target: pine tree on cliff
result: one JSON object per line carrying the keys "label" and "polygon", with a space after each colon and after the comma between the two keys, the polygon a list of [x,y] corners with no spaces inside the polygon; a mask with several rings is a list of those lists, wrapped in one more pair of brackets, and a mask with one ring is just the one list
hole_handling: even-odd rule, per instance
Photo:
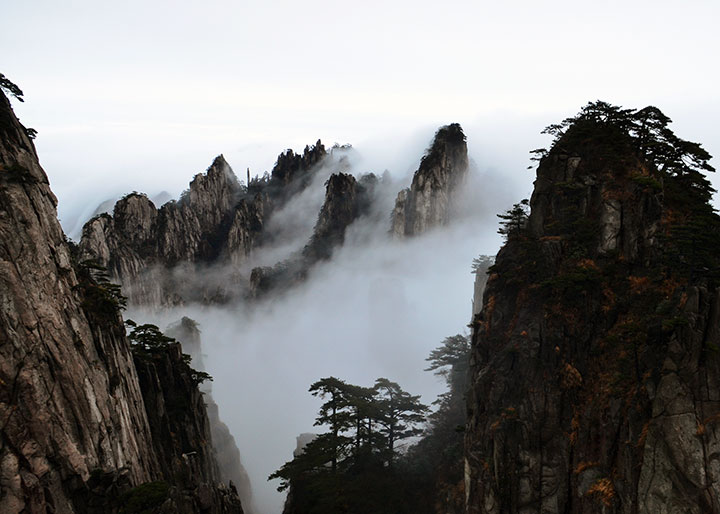
{"label": "pine tree on cliff", "polygon": [[7,94],[11,95],[19,101],[24,103],[24,94],[22,90],[14,83],[7,78],[4,74],[0,73],[0,89]]}
{"label": "pine tree on cliff", "polygon": [[528,208],[529,202],[526,198],[519,203],[514,204],[512,208],[502,214],[498,214],[497,217],[501,219],[500,226],[498,233],[504,236],[506,240],[520,234],[527,224],[528,216]]}
{"label": "pine tree on cliff", "polygon": [[309,392],[327,400],[320,408],[315,425],[328,427],[329,431],[319,435],[304,447],[302,451],[270,476],[268,480],[281,479],[279,490],[290,488],[289,498],[292,503],[292,512],[334,513],[339,512],[363,514],[369,512],[401,514],[415,512],[407,506],[407,492],[403,490],[408,484],[404,473],[396,471],[393,462],[397,452],[397,442],[420,432],[419,424],[423,422],[426,409],[419,401],[419,397],[406,392],[396,383],[384,378],[377,379],[374,387],[370,388],[349,384],[335,377],[327,377],[312,384]]}
{"label": "pine tree on cliff", "polygon": [[325,425],[330,427],[330,432],[326,437],[331,457],[331,469],[334,474],[337,470],[337,464],[345,449],[350,443],[350,439],[342,434],[352,426],[352,420],[349,410],[350,405],[347,396],[348,384],[341,380],[334,377],[321,379],[310,386],[309,392],[314,396],[328,399],[321,407],[314,426],[321,426]]}
{"label": "pine tree on cliff", "polygon": [[374,389],[377,395],[378,411],[379,415],[377,420],[381,427],[380,433],[385,435],[385,451],[387,462],[392,465],[396,452],[396,443],[400,440],[421,434],[423,430],[418,426],[424,422],[428,408],[419,401],[420,395],[412,395],[402,389],[397,383],[384,378],[380,378],[375,381]]}
{"label": "pine tree on cliff", "polygon": [[717,323],[720,288],[720,219],[709,201],[714,191],[704,174],[714,170],[702,145],[680,139],[668,127],[670,119],[653,106],[635,111],[596,101],[585,106],[577,115],[545,130],[555,137],[551,150],[534,151],[540,162],[527,225],[521,237],[508,237],[491,270],[482,312],[474,318],[465,448],[467,513],[540,511],[550,513],[653,512],[720,512],[720,486],[710,470],[720,443],[716,403],[720,339]]}

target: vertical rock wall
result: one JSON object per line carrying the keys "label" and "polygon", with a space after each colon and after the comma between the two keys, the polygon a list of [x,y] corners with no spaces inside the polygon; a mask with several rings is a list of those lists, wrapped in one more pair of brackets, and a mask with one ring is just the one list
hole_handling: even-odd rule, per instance
{"label": "vertical rock wall", "polygon": [[449,222],[455,207],[454,201],[465,180],[469,168],[465,136],[459,124],[453,124],[439,128],[433,142],[415,174],[410,188],[402,191],[398,195],[392,215],[391,233],[396,237],[419,235],[434,227],[445,225]]}
{"label": "vertical rock wall", "polygon": [[466,442],[467,513],[621,513],[720,512],[720,399],[717,386],[720,374],[719,294],[713,283],[696,274],[693,281],[665,256],[680,221],[690,215],[691,206],[636,154],[634,142],[610,125],[588,124],[581,132],[571,127],[539,165],[527,227],[512,232],[498,255],[484,294],[483,311],[474,317]]}
{"label": "vertical rock wall", "polygon": [[[176,345],[146,361],[131,353],[119,309],[123,300],[112,284],[93,278],[93,267],[76,261],[56,219],[56,202],[30,140],[14,115],[4,94],[0,98],[0,512],[9,514],[31,512],[114,514],[126,511],[133,500],[156,512],[190,514],[198,512],[217,514],[242,514],[242,508],[237,493],[219,482],[206,411],[193,374]],[[138,245],[147,241],[147,226],[133,224],[132,210],[153,214],[140,197],[118,211],[118,220],[135,231],[129,235]]]}
{"label": "vertical rock wall", "polygon": [[74,512],[73,497],[94,470],[115,470],[127,466],[132,483],[152,480],[159,472],[135,370],[119,316],[98,317],[82,295],[67,245],[56,216],[56,200],[49,188],[47,177],[39,165],[33,144],[15,117],[5,96],[0,94],[0,276],[0,507],[2,513],[27,512]]}
{"label": "vertical rock wall", "polygon": [[[218,405],[212,398],[212,382],[206,382],[199,387],[204,395],[204,402],[206,406],[215,455],[221,480],[225,483],[232,482],[236,488],[241,499],[245,514],[253,514],[255,510],[253,503],[250,479],[241,461],[241,456],[234,439],[227,426],[220,418]],[[200,331],[196,322],[185,316],[166,330],[167,335],[176,339],[182,344],[183,351],[187,352],[192,358],[192,367],[205,372],[203,361],[203,348]]]}

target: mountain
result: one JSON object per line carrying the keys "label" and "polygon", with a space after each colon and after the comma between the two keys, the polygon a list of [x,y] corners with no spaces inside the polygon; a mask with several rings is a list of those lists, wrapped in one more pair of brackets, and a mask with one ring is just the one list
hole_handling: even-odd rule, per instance
{"label": "mountain", "polygon": [[[107,268],[112,279],[120,283],[131,305],[155,308],[176,306],[191,303],[223,303],[234,299],[255,298],[290,288],[303,280],[314,265],[329,259],[334,249],[343,244],[346,229],[359,218],[372,216],[378,190],[389,185],[370,172],[357,179],[342,170],[348,167],[344,157],[345,147],[333,147],[329,153],[319,140],[314,146],[307,146],[301,155],[289,150],[280,154],[271,173],[242,185],[222,155],[217,157],[205,174],[197,174],[179,200],[167,202],[159,209],[143,193],[130,193],[116,203],[112,215],[100,214],[84,225],[80,248],[84,259],[92,259]],[[433,227],[448,224],[454,213],[454,202],[461,189],[468,171],[467,147],[462,129],[457,123],[439,128],[413,179],[411,187],[400,194],[392,215],[392,232],[397,235],[417,235]],[[307,190],[322,169],[330,171],[326,184],[325,198],[312,233],[304,245],[296,247],[290,255],[269,265],[247,268],[253,255],[277,243],[279,226],[272,221]]]}
{"label": "mountain", "polygon": [[347,228],[359,218],[368,215],[378,180],[374,174],[366,174],[358,181],[351,174],[336,173],[331,175],[326,184],[325,198],[314,227],[312,236],[302,250],[295,253],[289,258],[271,267],[257,267],[252,270],[250,280],[252,297],[256,298],[272,292],[277,293],[286,290],[304,280],[311,267],[320,262],[329,260],[336,248],[342,246]]}
{"label": "mountain", "polygon": [[218,156],[205,173],[196,175],[178,201],[167,202],[158,209],[146,195],[139,193],[128,194],[116,203],[112,215],[102,214],[88,221],[84,227],[80,247],[84,258],[95,259],[108,270],[112,277],[120,281],[131,305],[170,306],[193,301],[220,301],[233,292],[227,290],[225,281],[219,284],[199,280],[187,288],[188,276],[216,263],[230,263],[236,267],[241,265],[263,238],[265,220],[272,211],[279,208],[293,195],[303,190],[311,181],[316,167],[327,154],[319,140],[316,145],[306,147],[302,155],[288,151],[280,155],[271,176],[251,180],[248,185],[241,185],[222,155]]}
{"label": "mountain", "polygon": [[[0,93],[0,284],[0,437],[0,510],[4,513],[35,512],[114,512],[140,505],[162,506],[165,512],[242,513],[242,508],[235,492],[218,481],[205,409],[192,372],[176,344],[156,349],[141,366],[128,341],[119,309],[124,301],[118,290],[96,273],[96,268],[80,262],[57,222],[56,202],[27,131],[17,120],[6,97]],[[171,398],[163,384],[173,380],[172,395],[183,396],[182,409],[166,410]],[[183,440],[164,440],[160,434],[182,434]],[[152,404],[155,417],[148,416]]]}
{"label": "mountain", "polygon": [[[670,120],[656,108],[623,109],[598,101],[546,131],[556,137],[549,151],[536,150],[539,162],[533,195],[499,216],[505,243],[494,260],[483,255],[474,261],[475,283],[469,363],[466,336],[451,336],[428,359],[451,389],[439,399],[424,438],[411,450],[376,467],[359,482],[350,474],[342,498],[333,483],[322,491],[294,484],[286,509],[295,513],[303,497],[324,508],[340,500],[348,512],[389,509],[393,512],[461,512],[476,513],[720,513],[720,218],[710,203],[713,191],[703,173],[714,171],[701,145],[680,139],[669,128]],[[86,224],[79,247],[66,240],[56,219],[56,202],[26,129],[18,123],[6,98],[0,95],[0,431],[0,512],[180,512],[237,513],[253,511],[250,486],[232,435],[221,420],[202,366],[203,349],[197,324],[185,317],[163,335],[156,327],[128,322],[128,336],[120,313],[125,305],[154,309],[197,302],[205,305],[281,294],[332,259],[362,221],[376,216],[377,189],[383,184],[373,173],[355,177],[319,142],[300,153],[282,152],[271,174],[241,184],[222,155],[193,180],[181,198],[158,207],[142,193],[131,193]],[[386,240],[420,235],[450,222],[468,170],[467,146],[459,124],[439,128],[409,187],[398,195]],[[280,247],[277,219],[298,216],[293,204],[325,181],[324,196],[312,197],[317,214],[283,252],[270,252],[273,266],[256,266],[259,252]],[[313,470],[335,474],[325,455],[311,456]]]}
{"label": "mountain", "polygon": [[[253,494],[249,477],[241,461],[241,457],[234,438],[226,424],[220,419],[218,406],[212,396],[211,382],[205,382],[200,388],[207,411],[214,451],[218,466],[218,471],[223,482],[232,482],[237,489],[243,505],[245,514],[252,514],[256,511],[253,500]],[[199,328],[197,322],[187,317],[183,318],[166,329],[165,334],[181,343],[183,351],[187,352],[191,357],[193,366],[200,371],[206,371],[203,360],[203,345]]]}
{"label": "mountain", "polygon": [[465,455],[467,513],[605,513],[720,512],[720,388],[720,313],[719,276],[720,220],[708,202],[713,191],[701,172],[712,171],[707,153],[698,144],[681,140],[667,127],[670,120],[657,109],[623,110],[598,101],[585,107],[578,116],[547,129],[557,137],[549,152],[542,152],[528,214],[521,203],[504,216],[503,231],[508,239],[490,269],[481,312],[474,317]]}
{"label": "mountain", "polygon": [[439,128],[431,145],[414,175],[411,186],[398,194],[392,216],[392,234],[396,237],[418,235],[434,227],[445,225],[449,222],[456,207],[455,202],[465,180],[469,169],[466,140],[460,124],[455,123]]}

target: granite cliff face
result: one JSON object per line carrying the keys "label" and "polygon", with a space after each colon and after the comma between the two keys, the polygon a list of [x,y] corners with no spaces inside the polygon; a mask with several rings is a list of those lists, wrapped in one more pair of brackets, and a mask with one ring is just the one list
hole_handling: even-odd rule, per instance
{"label": "granite cliff face", "polygon": [[277,292],[287,289],[304,280],[310,268],[319,262],[330,259],[333,251],[343,244],[347,228],[360,217],[368,213],[374,189],[378,181],[376,176],[372,174],[365,175],[358,181],[350,174],[338,173],[330,176],[326,184],[325,200],[318,216],[312,236],[306,246],[298,253],[272,267],[260,267],[252,270],[251,279],[252,296],[256,298],[267,294],[272,291]]}
{"label": "granite cliff face", "polygon": [[[220,419],[218,406],[212,396],[212,382],[205,382],[200,387],[207,412],[214,452],[214,457],[217,463],[220,478],[223,483],[232,482],[241,498],[245,514],[254,514],[255,510],[251,485],[249,477],[241,461],[241,457],[234,438],[225,423]],[[165,334],[176,339],[182,344],[182,349],[191,356],[194,368],[201,371],[206,371],[203,360],[203,348],[200,331],[196,322],[189,318],[185,317],[165,330]]]}
{"label": "granite cliff face", "polygon": [[162,507],[168,512],[194,512],[242,513],[243,510],[234,485],[225,486],[221,478],[211,434],[211,424],[205,406],[203,394],[199,390],[195,373],[184,360],[180,343],[171,344],[165,351],[148,355],[136,354],[134,358],[156,453],[162,470],[162,478],[176,490],[176,494],[170,494]]}
{"label": "granite cliff face", "polygon": [[271,175],[251,180],[247,186],[241,186],[232,170],[221,154],[216,158],[205,174],[198,174],[178,201],[167,202],[158,209],[144,194],[132,193],[117,201],[112,215],[101,215],[89,221],[84,227],[80,247],[84,258],[94,259],[107,268],[112,278],[120,282],[131,304],[155,307],[178,305],[193,301],[210,302],[225,300],[242,289],[240,284],[199,280],[188,286],[188,278],[201,273],[205,267],[219,263],[239,268],[262,239],[265,222],[273,210],[281,206],[294,194],[305,188],[312,179],[315,168],[327,154],[319,140],[316,145],[306,147],[303,155],[295,154],[290,150],[280,155]]}
{"label": "granite cliff face", "polygon": [[79,282],[56,215],[56,200],[49,187],[47,177],[39,165],[33,144],[14,116],[5,95],[0,95],[0,229],[3,243],[0,247],[0,364],[2,445],[0,449],[0,511],[9,512],[53,510],[57,512],[73,512],[73,496],[95,469],[110,470],[129,467],[131,482],[146,482],[160,471],[152,451],[151,437],[143,406],[143,401],[122,324],[118,317],[108,319],[106,326],[98,326],[84,307],[84,299],[78,292]]}
{"label": "granite cliff face", "polygon": [[[672,156],[691,147],[662,128],[652,137],[646,109],[630,118],[638,129],[627,129],[627,114],[610,111],[596,103],[598,113],[588,108],[563,134],[539,164],[529,218],[518,220],[489,275],[483,309],[473,320],[471,375],[466,433],[466,504],[468,513],[565,513],[620,512],[627,513],[720,512],[720,354],[720,306],[715,262],[697,243],[717,245],[720,224],[708,205],[708,185],[700,175]],[[660,137],[673,150],[657,156]]]}
{"label": "granite cliff face", "polygon": [[[121,299],[111,286],[94,281],[88,268],[74,260],[56,217],[56,202],[30,139],[14,115],[7,99],[0,93],[0,296],[0,510],[4,513],[35,512],[117,512],[132,487],[166,478],[165,512],[198,512],[182,502],[223,497],[223,501],[204,503],[207,512],[243,512],[236,495],[217,484],[210,465],[198,467],[195,488],[176,483],[158,457],[161,444],[153,434],[157,427],[147,419],[146,403],[151,396],[151,388],[142,389],[118,309]],[[195,401],[188,415],[204,416],[204,407]],[[202,441],[187,439],[188,447],[199,445]],[[178,460],[182,455],[167,455]],[[173,502],[178,508],[168,510]]]}
{"label": "granite cliff face", "polygon": [[445,225],[450,221],[455,206],[454,202],[465,179],[469,168],[465,136],[459,124],[455,123],[440,128],[436,134],[431,146],[414,175],[411,187],[402,191],[398,195],[392,215],[392,234],[396,237],[419,235],[434,227]]}
{"label": "granite cliff face", "polygon": [[[117,202],[112,215],[100,214],[85,225],[80,246],[83,258],[94,259],[107,268],[112,278],[120,283],[131,305],[155,308],[176,306],[194,302],[205,303],[225,302],[233,298],[256,297],[272,289],[287,289],[304,278],[309,267],[330,257],[333,248],[343,243],[345,228],[372,210],[373,193],[380,183],[374,174],[363,175],[358,181],[346,173],[333,173],[326,185],[326,198],[310,241],[294,255],[272,266],[256,267],[248,274],[245,268],[252,252],[272,243],[276,235],[266,227],[271,216],[310,185],[318,169],[324,165],[343,170],[342,146],[339,159],[327,161],[325,148],[319,140],[314,146],[307,146],[301,155],[289,150],[279,155],[271,174],[251,180],[247,186],[240,185],[223,156],[217,157],[206,173],[197,175],[178,202],[168,202],[158,209],[144,194],[132,193]],[[447,224],[452,218],[455,201],[468,172],[467,148],[461,127],[456,123],[439,129],[409,188],[400,193],[392,214],[392,233],[397,236],[418,235],[433,227]],[[225,267],[222,277],[214,281],[215,274],[205,272],[217,263]]]}

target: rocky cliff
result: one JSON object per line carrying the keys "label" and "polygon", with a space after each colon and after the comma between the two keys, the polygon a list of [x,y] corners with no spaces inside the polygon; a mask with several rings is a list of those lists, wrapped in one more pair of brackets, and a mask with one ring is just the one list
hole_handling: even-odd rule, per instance
{"label": "rocky cliff", "polygon": [[[84,258],[97,260],[123,288],[131,305],[155,308],[197,302],[204,303],[225,302],[233,298],[258,295],[278,287],[287,288],[301,280],[312,265],[329,258],[333,248],[342,244],[346,227],[358,217],[370,214],[373,193],[380,181],[372,174],[363,175],[358,182],[348,173],[334,173],[328,181],[325,201],[310,241],[294,255],[272,266],[256,267],[248,277],[244,268],[252,251],[274,242],[275,234],[266,228],[272,215],[310,185],[318,169],[326,164],[334,170],[346,168],[345,147],[340,147],[336,160],[319,141],[313,146],[307,146],[301,155],[289,150],[279,155],[271,174],[251,180],[247,186],[241,185],[222,156],[217,157],[206,173],[197,175],[177,202],[168,202],[158,209],[144,194],[132,193],[117,201],[112,214],[100,214],[84,225],[80,248]],[[392,233],[397,236],[418,235],[433,227],[447,224],[452,216],[455,202],[468,171],[467,145],[461,128],[457,123],[440,128],[414,176],[411,187],[400,193],[392,214]],[[217,264],[223,267],[223,273],[212,273]]]}
{"label": "rocky cliff", "polygon": [[558,135],[554,147],[541,158],[527,219],[520,211],[505,225],[507,240],[490,272],[482,310],[473,321],[471,376],[466,433],[466,504],[468,513],[607,513],[720,512],[720,353],[718,258],[711,254],[720,248],[720,222],[708,202],[712,190],[700,172],[712,169],[707,162],[710,156],[696,144],[678,139],[667,127],[669,120],[654,108],[624,111],[600,102],[588,106],[575,118],[549,129]]}
{"label": "rocky cliff", "polygon": [[[255,510],[250,479],[241,461],[241,456],[234,439],[227,426],[221,419],[219,415],[219,408],[212,396],[211,382],[206,382],[199,387],[203,394],[203,400],[206,406],[213,446],[221,481],[225,483],[232,482],[241,498],[245,514],[254,514]],[[178,340],[182,345],[182,349],[191,356],[193,368],[202,371],[206,371],[203,360],[203,348],[200,331],[196,322],[190,318],[184,317],[165,331],[167,335]]]}
{"label": "rocky cliff", "polygon": [[205,279],[194,281],[190,279],[214,263],[229,264],[236,268],[243,264],[251,252],[262,240],[265,221],[273,210],[281,206],[293,195],[308,185],[317,166],[326,155],[324,147],[319,140],[316,145],[306,147],[302,155],[288,151],[280,155],[271,175],[251,180],[247,186],[241,185],[222,155],[217,157],[205,173],[196,175],[178,201],[167,202],[158,209],[144,194],[130,193],[115,204],[112,216],[106,214],[95,217],[84,226],[80,247],[84,258],[93,258],[108,269],[112,278],[120,282],[131,304],[155,307],[177,305],[192,301],[220,301],[239,292],[241,286],[223,279],[216,282]]}
{"label": "rocky cliff", "polygon": [[374,190],[379,179],[373,174],[366,174],[358,181],[350,174],[338,173],[330,176],[326,184],[325,200],[318,216],[312,236],[306,246],[298,253],[272,267],[260,267],[252,270],[251,279],[252,296],[256,298],[273,291],[279,291],[290,288],[303,280],[312,266],[331,257],[333,251],[343,244],[347,228],[358,218],[368,214]]}
{"label": "rocky cliff", "polygon": [[163,503],[163,509],[168,512],[197,512],[242,513],[243,509],[233,484],[225,487],[221,478],[211,434],[211,424],[205,407],[204,396],[198,389],[200,379],[184,358],[180,344],[176,342],[161,351],[147,352],[135,352],[134,359],[144,400],[145,407],[164,482],[172,485],[173,491],[168,491],[168,498]]}
{"label": "rocky cliff", "polygon": [[[129,497],[130,487],[161,481],[167,471],[158,457],[159,444],[145,410],[148,390],[142,389],[119,312],[123,300],[111,283],[94,279],[92,267],[75,262],[56,217],[56,201],[25,129],[19,124],[5,96],[0,94],[0,284],[0,510],[4,513],[35,512],[116,512]],[[214,475],[197,475],[206,488],[181,491],[171,478],[160,487],[167,487],[163,502],[184,496],[225,495],[233,507],[205,503],[209,512],[242,512],[236,497],[216,484]],[[205,411],[196,403],[197,415]],[[176,512],[193,512],[183,507]],[[200,441],[187,441],[192,447]]]}
{"label": "rocky cliff", "polygon": [[149,480],[160,471],[151,449],[151,437],[132,360],[119,316],[109,317],[102,326],[95,320],[78,288],[80,283],[72,263],[69,250],[56,217],[56,200],[49,187],[47,177],[39,165],[33,144],[14,116],[5,95],[0,95],[0,250],[0,364],[2,445],[0,449],[0,512],[40,511],[73,512],[73,495],[88,479],[92,470],[114,470],[128,466],[131,481],[137,483]]}
{"label": "rocky cliff", "polygon": [[418,235],[434,227],[445,225],[449,222],[455,206],[454,202],[464,182],[469,168],[465,136],[459,124],[455,123],[439,128],[433,141],[413,177],[411,187],[402,191],[398,195],[392,215],[392,234],[396,237]]}

